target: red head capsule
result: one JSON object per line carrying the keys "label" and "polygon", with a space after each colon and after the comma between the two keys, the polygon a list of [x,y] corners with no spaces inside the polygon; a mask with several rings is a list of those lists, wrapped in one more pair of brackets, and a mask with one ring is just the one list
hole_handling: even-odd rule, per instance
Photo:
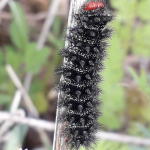
{"label": "red head capsule", "polygon": [[88,11],[93,10],[99,8],[103,8],[104,6],[102,2],[90,2],[86,4],[84,8],[85,11]]}

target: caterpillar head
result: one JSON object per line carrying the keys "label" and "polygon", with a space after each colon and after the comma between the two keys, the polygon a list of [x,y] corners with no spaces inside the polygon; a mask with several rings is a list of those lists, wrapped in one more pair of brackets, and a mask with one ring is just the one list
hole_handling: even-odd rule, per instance
{"label": "caterpillar head", "polygon": [[97,1],[95,2],[90,2],[85,5],[84,10],[86,11],[95,10],[93,9],[98,9],[99,8],[100,9],[104,7],[104,4],[103,3],[99,1],[100,2]]}

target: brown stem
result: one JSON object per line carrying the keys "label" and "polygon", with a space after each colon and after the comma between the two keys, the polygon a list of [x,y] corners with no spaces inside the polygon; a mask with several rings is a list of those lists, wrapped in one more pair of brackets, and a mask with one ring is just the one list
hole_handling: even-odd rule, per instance
{"label": "brown stem", "polygon": [[[53,150],[66,150],[68,149],[66,144],[65,143],[65,138],[63,137],[61,132],[65,125],[66,124],[62,124],[58,122],[58,118],[59,114],[61,114],[64,110],[57,107],[56,119],[55,124],[54,138],[53,143]],[[73,16],[73,14],[78,12],[79,8],[88,0],[71,0],[70,7],[69,15],[68,20],[67,30],[69,27],[73,27],[75,23],[72,16]],[[62,96],[61,90],[58,95],[58,102],[61,98],[61,94]],[[66,39],[65,43],[65,47],[69,46],[68,45],[68,41]],[[60,79],[60,81],[63,80],[63,74]],[[69,30],[68,29],[66,33],[67,35],[69,34]],[[63,63],[66,63],[65,57]]]}

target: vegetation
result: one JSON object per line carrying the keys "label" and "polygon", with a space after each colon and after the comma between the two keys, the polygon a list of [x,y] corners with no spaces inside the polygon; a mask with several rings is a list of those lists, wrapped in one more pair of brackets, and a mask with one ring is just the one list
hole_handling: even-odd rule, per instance
{"label": "vegetation", "polygon": [[[98,121],[103,125],[103,130],[110,131],[148,138],[150,138],[150,90],[150,41],[149,43],[150,35],[150,0],[110,0],[109,4],[116,14],[116,18],[111,25],[115,30],[112,37],[109,42],[111,46],[107,50],[108,54],[108,58],[105,62],[105,68],[102,74],[104,81],[99,85],[103,91],[100,97],[103,103],[101,107],[101,111],[103,114]],[[12,1],[9,6],[11,15],[13,17],[8,27],[10,42],[0,43],[0,110],[9,110],[15,91],[16,90],[12,82],[9,78],[5,70],[5,65],[10,64],[16,72],[21,81],[24,82],[24,78],[27,73],[33,74],[33,78],[29,93],[35,106],[41,115],[46,115],[54,116],[49,119],[54,121],[55,113],[49,111],[49,107],[56,107],[55,103],[50,103],[48,95],[59,79],[54,76],[53,72],[56,66],[60,65],[62,61],[58,55],[58,48],[63,47],[64,43],[62,38],[64,35],[64,29],[66,26],[66,20],[61,16],[57,16],[54,21],[52,29],[48,36],[46,45],[41,50],[37,50],[36,45],[36,40],[35,36],[41,30],[35,29],[29,26],[27,21],[25,18],[26,13],[23,10],[22,5],[18,2]],[[16,150],[16,147],[22,143],[26,143],[26,136],[28,132],[28,128],[21,125],[17,125],[11,129],[11,140],[6,142],[3,147],[4,150]],[[95,146],[95,150],[149,150],[149,148],[106,141],[102,141]]]}

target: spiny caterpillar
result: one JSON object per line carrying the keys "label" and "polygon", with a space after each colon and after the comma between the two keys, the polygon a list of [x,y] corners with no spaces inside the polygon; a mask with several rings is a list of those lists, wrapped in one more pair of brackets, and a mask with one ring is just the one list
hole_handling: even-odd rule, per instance
{"label": "spiny caterpillar", "polygon": [[92,143],[96,143],[96,138],[95,134],[98,130],[100,126],[97,120],[100,115],[99,109],[100,102],[98,98],[100,91],[98,85],[101,80],[99,73],[103,68],[103,61],[106,55],[106,51],[105,50],[108,44],[107,45],[106,39],[109,38],[112,31],[110,28],[106,27],[107,23],[113,19],[113,16],[109,14],[105,5],[99,1],[94,2],[90,2],[83,5],[77,13],[73,15],[75,23],[76,23],[73,27],[69,28],[69,33],[66,37],[68,41],[68,45],[66,48],[62,49],[60,53],[65,60],[62,66],[56,69],[56,73],[60,73],[63,78],[60,82],[58,86],[58,90],[61,94],[58,103],[59,108],[66,108],[61,113],[59,117],[59,121],[65,125],[63,131],[63,136],[67,139],[66,142],[70,150],[74,149],[77,150],[82,146],[88,149],[92,149]]}

